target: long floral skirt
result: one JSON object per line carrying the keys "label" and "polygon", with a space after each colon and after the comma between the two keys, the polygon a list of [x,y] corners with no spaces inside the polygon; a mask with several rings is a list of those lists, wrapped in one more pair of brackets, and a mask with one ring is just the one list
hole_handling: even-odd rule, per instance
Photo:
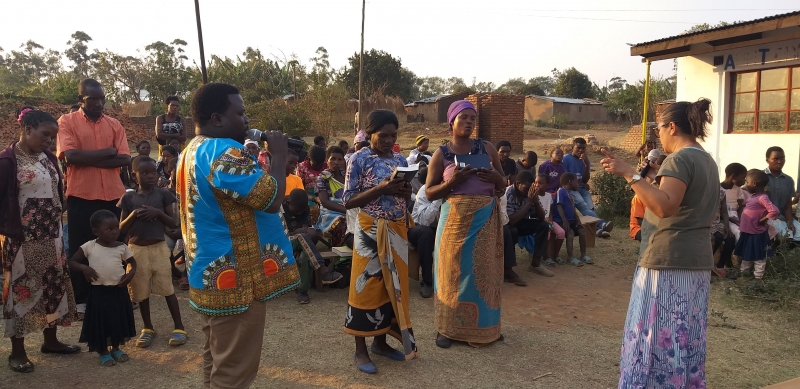
{"label": "long floral skirt", "polygon": [[621,354],[619,388],[705,389],[706,338],[710,279],[710,272],[678,269],[658,270],[638,267],[635,273],[623,337]]}

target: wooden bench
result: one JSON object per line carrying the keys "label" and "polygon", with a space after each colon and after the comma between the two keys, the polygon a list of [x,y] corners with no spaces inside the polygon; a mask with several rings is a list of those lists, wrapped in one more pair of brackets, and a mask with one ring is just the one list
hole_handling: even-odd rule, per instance
{"label": "wooden bench", "polygon": [[594,217],[581,215],[579,219],[585,230],[586,244],[586,248],[594,248],[595,246],[596,230],[597,224],[601,219]]}

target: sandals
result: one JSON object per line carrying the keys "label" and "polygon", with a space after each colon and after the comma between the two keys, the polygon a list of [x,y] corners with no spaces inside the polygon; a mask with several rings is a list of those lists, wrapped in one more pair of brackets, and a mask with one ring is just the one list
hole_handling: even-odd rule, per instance
{"label": "sandals", "polygon": [[146,348],[153,344],[152,343],[156,335],[155,330],[143,328],[140,335],[137,339],[135,344],[137,346],[135,347]]}
{"label": "sandals", "polygon": [[50,350],[46,349],[44,345],[40,348],[40,352],[44,354],[57,354],[66,355],[78,353],[81,351],[81,347],[73,345],[67,346],[64,348],[60,350]]}
{"label": "sandals", "polygon": [[581,267],[584,266],[584,263],[580,260],[577,258],[573,258],[570,263],[573,265],[577,267]]}
{"label": "sandals", "polygon": [[116,365],[116,362],[114,358],[109,354],[99,355],[100,363],[100,365],[106,367],[111,367]]}
{"label": "sandals", "polygon": [[179,289],[182,290],[186,291],[190,289],[189,285],[188,278],[184,276],[184,277],[181,278],[179,282]]}
{"label": "sandals", "polygon": [[171,336],[168,342],[169,345],[174,347],[183,345],[188,342],[188,335],[184,330],[174,329],[171,334]]}
{"label": "sandals", "polygon": [[123,351],[118,349],[119,350],[111,351],[110,356],[112,357],[114,361],[122,363],[126,362],[130,360],[129,356],[124,352]]}
{"label": "sandals", "polygon": [[543,261],[543,263],[544,265],[552,267],[556,266],[556,263],[553,259],[549,258],[548,258]]}
{"label": "sandals", "polygon": [[555,260],[555,262],[559,265],[565,265],[566,263],[566,261],[560,257],[557,257]]}
{"label": "sandals", "polygon": [[586,264],[594,264],[594,261],[588,255],[584,255],[581,260]]}
{"label": "sandals", "polygon": [[11,356],[9,356],[8,361],[8,365],[14,372],[21,373],[30,373],[34,371],[34,364],[29,360],[24,363],[20,364],[14,364],[11,359]]}

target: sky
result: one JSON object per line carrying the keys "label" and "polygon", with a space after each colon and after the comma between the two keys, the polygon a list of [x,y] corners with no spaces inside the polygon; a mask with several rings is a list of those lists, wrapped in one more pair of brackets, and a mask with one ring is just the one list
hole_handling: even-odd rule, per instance
{"label": "sky", "polygon": [[[621,0],[526,1],[494,0],[487,1],[467,0],[371,0],[366,2],[365,27],[365,50],[380,49],[402,59],[403,65],[419,76],[462,77],[469,85],[472,80],[493,82],[499,86],[510,78],[545,76],[553,69],[578,68],[600,86],[613,77],[622,77],[630,82],[645,78],[645,66],[639,57],[631,57],[629,45],[677,35],[696,24],[752,20],[800,9],[796,0],[661,1]],[[360,49],[361,0],[290,0],[286,1],[200,0],[206,59],[213,55],[234,57],[250,46],[282,58],[295,53],[305,65],[320,45],[328,50],[332,66],[337,69],[347,65],[347,58]],[[154,1],[148,0],[77,3],[67,8],[61,0],[36,0],[36,13],[13,18],[6,17],[0,25],[0,45],[7,53],[30,39],[48,48],[63,51],[72,33],[80,29],[92,37],[89,47],[132,55],[148,44],[159,40],[167,43],[178,37],[188,42],[187,54],[191,61],[200,62],[193,0]],[[673,61],[667,60],[653,63],[652,75],[668,77],[673,74]]]}

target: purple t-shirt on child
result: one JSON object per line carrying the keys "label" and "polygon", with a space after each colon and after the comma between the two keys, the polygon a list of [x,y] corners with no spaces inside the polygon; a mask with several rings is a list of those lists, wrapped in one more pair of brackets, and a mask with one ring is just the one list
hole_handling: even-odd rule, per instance
{"label": "purple t-shirt on child", "polygon": [[553,214],[553,218],[554,222],[558,223],[562,223],[561,215],[558,211],[557,205],[561,204],[563,208],[564,214],[568,222],[576,222],[576,216],[574,206],[573,197],[570,192],[563,188],[557,189],[556,204],[555,210]]}
{"label": "purple t-shirt on child", "polygon": [[538,171],[540,175],[541,174],[547,175],[549,178],[549,183],[546,191],[550,193],[556,192],[560,186],[560,178],[565,172],[564,164],[554,164],[548,160],[541,164]]}

